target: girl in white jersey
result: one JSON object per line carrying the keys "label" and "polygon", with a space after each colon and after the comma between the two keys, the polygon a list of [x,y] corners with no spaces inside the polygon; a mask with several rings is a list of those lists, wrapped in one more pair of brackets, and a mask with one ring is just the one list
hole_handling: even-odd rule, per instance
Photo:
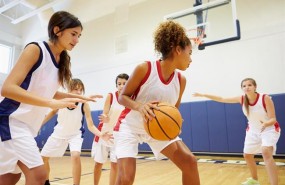
{"label": "girl in white jersey", "polygon": [[[47,172],[48,172],[46,180],[45,185],[50,185],[49,178],[50,171],[49,158],[52,157],[62,157],[66,151],[68,144],[71,153],[73,184],[78,185],[80,184],[81,170],[81,162],[80,157],[81,149],[83,141],[83,134],[85,130],[83,126],[85,116],[87,125],[89,131],[106,141],[113,138],[108,132],[101,133],[95,126],[92,119],[90,108],[88,103],[78,103],[77,108],[68,108],[53,110],[47,115],[43,123],[45,123],[53,117],[58,112],[57,123],[53,132],[45,144],[41,152]],[[79,79],[72,79],[69,85],[68,89],[69,93],[81,95],[85,92],[85,88],[83,82]]]}
{"label": "girl in white jersey", "polygon": [[185,185],[199,185],[200,183],[197,165],[197,161],[195,157],[188,147],[184,144],[182,140],[178,137],[170,141],[159,141],[152,138],[145,131],[143,125],[145,119],[152,119],[154,116],[152,109],[159,109],[151,102],[166,102],[179,108],[182,95],[184,91],[186,83],[186,78],[180,74],[177,70],[186,70],[192,61],[191,59],[192,49],[190,41],[186,34],[185,29],[179,24],[173,21],[166,21],[161,23],[155,32],[154,37],[155,50],[162,55],[161,60],[143,63],[137,66],[127,82],[119,98],[119,103],[127,107],[122,113],[114,130],[115,151],[117,156],[118,174],[116,185],[130,185],[134,183],[136,168],[136,157],[138,153],[138,144],[143,141],[149,144],[154,154],[158,158],[161,153],[170,159],[182,172],[182,183]]}
{"label": "girl in white jersey", "polygon": [[78,18],[67,12],[61,11],[53,14],[49,22],[48,27],[49,41],[33,42],[27,45],[22,53],[13,69],[6,79],[2,87],[1,96],[5,97],[0,103],[0,185],[14,185],[20,180],[21,171],[25,174],[26,185],[43,185],[46,177],[46,171],[43,165],[43,161],[34,138],[37,134],[48,108],[54,109],[65,108],[65,107],[76,108],[76,102],[95,101],[94,98],[102,96],[86,97],[80,95],[58,92],[58,88],[64,85],[70,81],[72,75],[70,69],[70,58],[66,50],[72,50],[78,42],[82,29],[82,25]]}
{"label": "girl in white jersey", "polygon": [[278,185],[278,177],[277,168],[273,156],[276,151],[276,145],[280,136],[281,128],[280,130],[279,125],[276,120],[274,104],[270,96],[264,94],[260,94],[255,91],[257,86],[255,80],[251,78],[247,78],[241,81],[241,87],[245,94],[246,95],[235,97],[229,98],[225,98],[208,94],[194,93],[193,96],[200,97],[205,97],[218,102],[227,103],[240,103],[244,114],[248,120],[248,127],[246,131],[246,136],[244,144],[244,157],[246,161],[249,168],[251,174],[251,178],[249,178],[241,184],[246,185],[259,185],[257,174],[257,168],[256,163],[254,159],[254,154],[262,153],[265,164],[270,181],[271,185]]}
{"label": "girl in white jersey", "polygon": [[[129,77],[127,74],[123,73],[117,76],[115,81],[116,85],[117,91],[113,93],[109,93],[105,101],[103,112],[99,117],[100,122],[98,127],[101,132],[113,133],[113,128],[115,124],[116,124],[120,114],[125,107],[118,103],[118,97],[126,83]],[[111,166],[109,180],[109,185],[114,185],[116,180],[117,172],[117,160],[114,149],[114,142],[106,142],[100,138],[96,135],[93,142],[92,149],[92,156],[95,162],[94,169],[94,185],[98,185],[100,180],[103,163],[107,161],[108,155],[110,158]]]}

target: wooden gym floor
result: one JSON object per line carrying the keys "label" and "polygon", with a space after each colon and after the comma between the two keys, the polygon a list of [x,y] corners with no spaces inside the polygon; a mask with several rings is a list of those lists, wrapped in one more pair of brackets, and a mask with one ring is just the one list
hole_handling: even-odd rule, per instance
{"label": "wooden gym floor", "polygon": [[[245,179],[249,177],[249,172],[246,166],[243,158],[239,157],[209,156],[200,156],[197,154],[199,172],[200,174],[201,185],[240,185]],[[134,185],[181,185],[181,172],[167,159],[158,161],[154,160],[152,156],[142,154],[137,160],[137,170]],[[52,185],[72,185],[71,167],[70,158],[68,155],[61,158],[51,158],[50,161],[51,169],[50,180]],[[81,185],[93,185],[93,174],[94,162],[89,153],[83,153],[81,158],[82,168]],[[279,185],[285,185],[285,160],[284,157],[275,159],[278,165],[279,181]],[[258,169],[259,180],[262,185],[270,185],[267,176],[265,167],[262,162],[259,162]],[[103,169],[100,181],[100,185],[108,185],[108,181],[110,169],[110,164],[108,161],[103,167]],[[23,175],[17,185],[25,185]],[[256,161],[261,161],[263,160],[257,157]]]}

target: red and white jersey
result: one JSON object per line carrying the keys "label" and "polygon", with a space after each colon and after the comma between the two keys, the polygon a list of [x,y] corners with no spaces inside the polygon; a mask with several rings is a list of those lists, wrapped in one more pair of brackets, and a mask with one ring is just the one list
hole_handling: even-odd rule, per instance
{"label": "red and white jersey", "polygon": [[120,104],[119,105],[118,98],[118,91],[114,93],[110,93],[112,98],[111,99],[111,105],[108,116],[109,116],[110,119],[108,123],[104,123],[102,127],[102,132],[106,132],[107,131],[111,133],[113,132],[113,129],[118,120],[119,117],[121,113],[125,108],[125,107]]}
{"label": "red and white jersey", "polygon": [[[30,135],[36,136],[42,124],[42,122],[49,108],[45,107],[36,106],[19,102],[8,98],[4,98],[0,103],[0,112],[1,116],[0,125],[0,135],[2,141],[9,140],[13,138]],[[38,60],[29,72],[25,78],[21,85],[22,88],[34,94],[45,98],[52,99],[59,87],[58,73],[59,67],[55,60],[53,55],[47,43],[45,42],[35,42],[31,44],[35,44],[38,45],[40,49],[40,55]]]}
{"label": "red and white jersey", "polygon": [[[115,125],[116,124],[121,113],[125,108],[125,107],[118,103],[118,97],[119,95],[117,90],[115,93],[109,93],[111,96],[110,109],[108,115],[110,119],[109,122],[105,123],[101,122],[99,123],[98,128],[102,133],[107,132],[112,133]],[[94,139],[96,143],[97,142],[99,141],[99,137],[97,136],[96,135]],[[109,143],[108,145],[110,145]]]}
{"label": "red and white jersey", "polygon": [[[176,71],[171,75],[168,81],[164,81],[162,76],[161,67],[160,61],[156,61],[154,62],[147,62],[148,66],[148,71],[141,84],[132,96],[132,99],[136,101],[141,103],[156,102],[165,102],[175,106],[179,98],[180,90],[180,73]],[[136,133],[146,133],[143,125],[144,121],[142,115],[137,111],[126,108],[122,113],[114,129],[115,131],[124,130],[130,130]]]}
{"label": "red and white jersey", "polygon": [[[257,93],[257,97],[255,102],[253,104],[249,104],[249,115],[247,115],[246,109],[243,102],[244,102],[244,96],[242,96],[242,109],[244,114],[247,118],[248,120],[248,124],[249,128],[251,131],[260,133],[262,128],[262,122],[265,122],[269,120],[268,116],[267,116],[265,100],[265,94],[261,94]],[[264,132],[265,131],[273,129],[279,129],[279,126],[277,122],[276,124],[265,128]]]}

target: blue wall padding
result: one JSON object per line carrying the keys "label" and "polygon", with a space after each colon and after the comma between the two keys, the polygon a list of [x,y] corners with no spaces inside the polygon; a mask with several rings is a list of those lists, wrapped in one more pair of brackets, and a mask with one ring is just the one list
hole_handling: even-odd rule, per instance
{"label": "blue wall padding", "polygon": [[[241,104],[229,104],[219,103],[212,101],[201,101],[197,102],[192,102],[182,103],[179,109],[184,120],[182,127],[182,132],[180,136],[185,144],[189,147],[192,152],[227,153],[227,154],[234,153],[243,153],[243,148],[245,135],[245,131],[247,127],[247,122],[246,117],[242,114]],[[285,129],[285,94],[274,94],[276,95],[271,95],[275,105],[276,116],[281,128]],[[54,125],[56,122],[56,116],[43,126],[39,134],[36,138],[39,148],[42,148],[48,137],[52,133]],[[88,130],[85,120],[85,134],[82,148],[86,150],[91,150],[94,135]],[[277,146],[277,154],[285,154],[285,135],[283,130]],[[102,112],[101,110],[97,111],[92,111],[92,117],[95,124],[97,126],[99,122],[98,117]],[[139,151],[150,151],[148,144],[141,144],[139,147]]]}
{"label": "blue wall padding", "polygon": [[275,107],[276,116],[281,128],[282,129],[280,139],[279,137],[279,142],[277,144],[277,154],[280,153],[285,154],[285,95],[283,94],[278,94],[276,95],[272,95],[272,99],[274,103]]}
{"label": "blue wall padding", "polygon": [[228,144],[227,131],[227,127],[225,113],[225,108],[224,104],[211,101],[207,101],[207,117],[208,122],[209,134],[210,152],[218,152],[216,153],[224,152],[228,152]]}
{"label": "blue wall padding", "polygon": [[182,130],[181,135],[183,131],[184,132],[188,133],[186,134],[183,133],[184,136],[183,141],[188,147],[189,145],[191,149],[193,146],[192,139],[193,135],[192,137],[191,123],[190,125],[191,121],[191,116],[188,110],[191,110],[191,106],[192,105],[184,103],[186,104],[180,104],[180,108],[181,112],[180,110],[181,115],[183,115],[183,119],[184,121],[182,123]]}
{"label": "blue wall padding", "polygon": [[190,103],[190,110],[186,109],[187,110],[182,110],[180,106],[180,110],[181,112],[183,117],[190,113],[190,122],[183,121],[185,122],[182,124],[186,124],[190,125],[190,130],[183,130],[181,136],[184,142],[187,138],[191,140],[191,138],[185,137],[190,134],[189,131],[192,133],[192,140],[193,147],[189,149],[193,150],[191,151],[204,152],[209,152],[210,150],[209,132],[208,123],[208,119],[206,115],[207,115],[207,111],[206,102],[192,102],[194,103]]}
{"label": "blue wall padding", "polygon": [[237,153],[241,153],[241,151],[243,151],[244,140],[245,136],[245,131],[247,126],[247,122],[246,118],[242,112],[241,105],[239,104],[225,104],[225,114],[226,118],[227,130],[228,148],[229,152]]}

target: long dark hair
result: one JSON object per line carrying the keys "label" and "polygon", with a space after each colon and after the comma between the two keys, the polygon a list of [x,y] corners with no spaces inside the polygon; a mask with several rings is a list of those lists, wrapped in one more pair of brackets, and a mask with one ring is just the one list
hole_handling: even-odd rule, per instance
{"label": "long dark hair", "polygon": [[[65,30],[66,29],[70,28],[81,27],[82,30],[84,28],[78,18],[68,12],[64,11],[58,11],[53,14],[49,21],[48,28],[49,41],[55,44],[58,40],[58,36],[56,34]],[[65,50],[60,54],[59,69],[59,83],[63,86],[64,86],[69,83],[72,78],[72,74],[70,68],[71,68],[70,57],[66,50]],[[56,33],[54,33],[54,27],[58,27],[59,31]]]}
{"label": "long dark hair", "polygon": [[[249,115],[249,100],[247,95],[245,94],[244,98],[244,102],[243,103],[245,107],[247,115]],[[252,78],[246,78],[242,80],[241,83],[241,89],[243,85],[243,82],[248,81],[249,81],[256,87],[257,86],[256,81]]]}

